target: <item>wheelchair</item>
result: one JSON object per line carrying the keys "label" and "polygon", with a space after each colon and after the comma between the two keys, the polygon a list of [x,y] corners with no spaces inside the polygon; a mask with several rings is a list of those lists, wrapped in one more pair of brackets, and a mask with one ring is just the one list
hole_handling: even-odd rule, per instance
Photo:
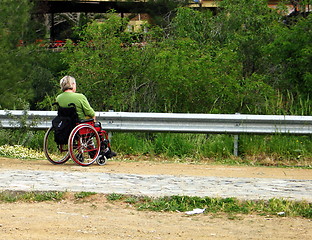
{"label": "wheelchair", "polygon": [[99,165],[105,165],[108,158],[112,157],[107,131],[103,130],[99,122],[94,122],[94,119],[78,121],[78,118],[74,104],[69,104],[74,106],[73,107],[65,108],[58,107],[58,116],[65,116],[69,117],[76,122],[74,128],[70,132],[67,143],[57,143],[55,140],[55,127],[52,125],[45,134],[43,146],[45,155],[52,164],[62,164],[66,162],[71,158],[75,163],[81,166],[89,166],[95,162]]}

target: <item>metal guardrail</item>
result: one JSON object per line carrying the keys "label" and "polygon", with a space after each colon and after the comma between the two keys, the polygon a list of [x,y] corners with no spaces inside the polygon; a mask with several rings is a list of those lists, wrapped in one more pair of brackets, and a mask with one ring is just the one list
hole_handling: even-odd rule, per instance
{"label": "metal guardrail", "polygon": [[[194,114],[172,113],[146,113],[124,112],[96,112],[97,119],[106,131],[121,132],[127,132],[131,131],[142,132],[166,132],[189,133],[208,133],[231,134],[235,135],[240,134],[275,134],[273,133],[288,134],[307,135],[312,134],[312,116],[266,115],[227,114]],[[36,129],[46,129],[50,127],[52,119],[57,115],[56,111],[31,111],[9,110],[0,110],[0,126],[4,128],[18,128],[22,126],[27,126]]]}
{"label": "metal guardrail", "polygon": [[[144,113],[122,112],[96,112],[97,121],[101,122],[102,126],[106,131],[121,132],[165,132],[188,133],[199,133],[234,134],[234,149],[233,154],[238,157],[238,134],[286,134],[307,135],[312,134],[312,116],[295,116],[273,115],[256,115],[234,114],[196,114],[162,113]],[[14,128],[27,127],[37,129],[46,129],[50,127],[52,119],[57,115],[57,111],[36,111],[0,110],[0,127],[7,128]]]}

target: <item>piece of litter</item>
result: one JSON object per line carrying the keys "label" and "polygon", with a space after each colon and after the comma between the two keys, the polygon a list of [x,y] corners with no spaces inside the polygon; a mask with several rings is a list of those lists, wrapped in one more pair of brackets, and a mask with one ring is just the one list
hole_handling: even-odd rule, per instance
{"label": "piece of litter", "polygon": [[285,215],[285,212],[281,212],[277,213],[278,216],[282,216]]}
{"label": "piece of litter", "polygon": [[204,212],[205,211],[205,207],[204,209],[195,208],[197,209],[193,209],[192,211],[186,211],[185,213],[188,215],[199,214]]}
{"label": "piece of litter", "polygon": [[80,214],[74,213],[61,212],[57,212],[57,214],[63,214],[75,216],[79,215]]}

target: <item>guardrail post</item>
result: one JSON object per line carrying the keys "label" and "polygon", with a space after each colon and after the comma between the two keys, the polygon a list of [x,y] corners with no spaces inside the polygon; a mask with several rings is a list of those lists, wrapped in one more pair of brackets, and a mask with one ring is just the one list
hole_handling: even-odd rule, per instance
{"label": "guardrail post", "polygon": [[[238,157],[236,156],[238,156],[239,148],[239,135],[234,135],[234,153],[233,151],[234,156]],[[236,115],[240,115],[240,113],[235,113]]]}
{"label": "guardrail post", "polygon": [[239,146],[239,135],[234,135],[234,153],[233,151],[234,156],[238,156]]}
{"label": "guardrail post", "polygon": [[[111,131],[110,131],[109,130],[108,135],[109,141],[112,142],[112,136],[113,138],[112,133]],[[114,112],[114,110],[109,110],[109,112]]]}

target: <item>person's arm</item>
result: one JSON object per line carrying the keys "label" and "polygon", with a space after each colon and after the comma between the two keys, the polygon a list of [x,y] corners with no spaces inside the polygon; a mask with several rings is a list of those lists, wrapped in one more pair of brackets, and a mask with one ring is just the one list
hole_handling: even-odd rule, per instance
{"label": "person's arm", "polygon": [[86,97],[83,94],[83,97],[81,99],[81,103],[83,111],[86,116],[94,119],[95,121],[96,115],[95,117],[95,112],[89,103]]}

